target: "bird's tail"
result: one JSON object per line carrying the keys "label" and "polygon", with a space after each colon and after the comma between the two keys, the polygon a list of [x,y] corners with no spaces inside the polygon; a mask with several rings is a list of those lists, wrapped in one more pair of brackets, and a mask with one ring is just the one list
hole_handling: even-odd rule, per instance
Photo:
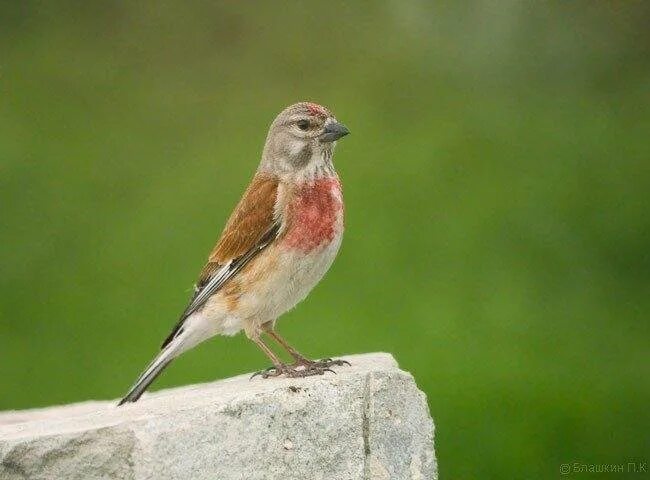
{"label": "bird's tail", "polygon": [[160,351],[160,352],[138,378],[126,395],[118,404],[118,406],[122,405],[128,402],[136,402],[142,395],[148,387],[177,355],[181,353],[180,342],[173,341]]}

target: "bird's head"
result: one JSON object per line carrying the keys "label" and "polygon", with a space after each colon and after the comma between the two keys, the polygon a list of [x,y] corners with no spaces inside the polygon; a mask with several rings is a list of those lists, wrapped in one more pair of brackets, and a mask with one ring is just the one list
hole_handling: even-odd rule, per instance
{"label": "bird's head", "polygon": [[298,175],[303,174],[307,176],[317,174],[319,169],[333,168],[331,164],[332,153],[336,141],[350,132],[343,124],[338,122],[334,116],[326,107],[310,102],[302,102],[287,107],[278,115],[270,126],[263,153],[261,169],[280,175]]}

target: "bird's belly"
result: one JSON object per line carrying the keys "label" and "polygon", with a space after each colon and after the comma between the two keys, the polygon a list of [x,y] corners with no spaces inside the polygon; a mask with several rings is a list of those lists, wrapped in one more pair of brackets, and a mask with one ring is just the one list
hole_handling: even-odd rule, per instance
{"label": "bird's belly", "polygon": [[243,308],[248,313],[247,317],[259,325],[276,319],[281,315],[294,307],[308,295],[329,269],[335,258],[341,243],[342,233],[335,234],[330,241],[307,253],[300,250],[280,245],[276,246],[269,261],[273,263],[275,267],[270,269],[265,277],[259,279],[255,289],[241,296],[240,300]]}
{"label": "bird's belly", "polygon": [[255,325],[259,327],[268,322],[275,320],[302,301],[323,277],[334,261],[342,240],[342,230],[329,241],[307,253],[281,244],[273,246],[262,253],[254,264],[254,268],[246,269],[242,274],[239,282],[234,284],[233,294],[227,295],[228,287],[208,302],[205,309],[199,313],[200,319],[213,332],[231,336],[247,326]]}
{"label": "bird's belly", "polygon": [[337,178],[327,178],[299,188],[299,192],[288,205],[286,214],[288,219],[286,229],[278,240],[262,252],[210,302],[205,310],[205,315],[214,319],[215,324],[220,333],[233,334],[244,328],[273,321],[302,301],[323,277],[334,261],[342,240],[344,217],[341,189]]}

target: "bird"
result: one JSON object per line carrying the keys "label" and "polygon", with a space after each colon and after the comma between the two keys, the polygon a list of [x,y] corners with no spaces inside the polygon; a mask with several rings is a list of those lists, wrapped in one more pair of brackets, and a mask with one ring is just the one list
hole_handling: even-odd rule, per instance
{"label": "bird", "polygon": [[[258,167],[249,185],[230,216],[195,285],[192,297],[177,323],[162,344],[160,351],[139,377],[118,405],[137,401],[149,386],[176,357],[215,335],[232,336],[242,331],[271,360],[272,366],[257,373],[263,378],[322,375],[334,366],[349,365],[348,361],[328,359],[310,360],[291,346],[275,329],[278,318],[301,302],[320,281],[332,265],[341,244],[344,227],[344,207],[341,183],[333,163],[333,153],[338,140],[349,134],[348,128],[337,120],[328,108],[313,102],[299,102],[283,109],[270,125]],[[265,335],[271,338],[292,357],[293,363],[283,363],[264,340]]]}

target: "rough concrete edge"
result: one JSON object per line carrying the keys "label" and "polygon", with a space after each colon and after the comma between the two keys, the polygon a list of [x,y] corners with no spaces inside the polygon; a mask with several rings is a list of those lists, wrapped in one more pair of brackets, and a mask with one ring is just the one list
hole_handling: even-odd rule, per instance
{"label": "rough concrete edge", "polygon": [[[38,436],[39,439],[71,434],[81,434],[100,429],[110,429],[124,427],[154,418],[166,415],[167,412],[143,409],[138,417],[116,418],[111,422],[99,427],[90,425],[79,428],[66,430],[59,433],[45,434]],[[398,362],[393,355],[387,352],[368,352],[368,353],[345,355],[338,357],[344,359],[354,359],[354,357],[380,357],[384,363],[380,363],[374,368],[369,368],[365,371],[359,372],[358,375],[366,381],[370,373],[391,370],[407,374],[412,378],[411,374],[400,369]],[[99,412],[112,407],[118,400],[109,400],[107,401],[92,401],[23,410],[13,410],[0,413],[10,415],[14,412],[24,413],[32,411],[39,414],[51,408],[67,408],[90,403],[97,402],[97,409],[90,411],[81,412],[77,415],[63,417],[64,420],[78,418],[91,417]],[[167,388],[152,392],[143,397],[142,400],[163,398],[175,392],[189,392],[197,387],[204,386],[208,387],[220,382],[249,377],[251,373],[246,373],[213,381]],[[39,415],[36,419],[28,421],[4,424],[0,424],[0,434],[3,426],[8,426],[16,427],[61,420],[61,418]],[[174,412],[181,412],[192,411],[210,406],[218,405],[218,399],[207,401],[173,409]],[[4,442],[19,442],[34,435],[27,431],[23,432],[15,432],[4,438],[0,435],[0,440]],[[264,393],[271,393],[285,386],[281,383]],[[141,403],[130,404],[122,408],[140,408]],[[316,380],[322,380],[318,377],[312,377]]]}
{"label": "rough concrete edge", "polygon": [[370,444],[370,401],[371,397],[370,388],[370,380],[371,374],[369,372],[364,379],[362,410],[361,414],[362,418],[362,436],[364,453],[363,478],[365,480],[370,479],[370,457],[371,453]]}
{"label": "rough concrete edge", "polygon": [[429,407],[428,398],[425,392],[419,386],[413,374],[409,371],[398,369],[403,373],[407,375],[411,378],[420,398],[420,400],[425,410],[428,414],[431,432],[431,448],[433,467],[433,479],[438,480],[438,459],[436,453],[435,443],[436,435],[436,423],[432,412]]}
{"label": "rough concrete edge", "polygon": [[[21,439],[8,441],[0,445],[0,478],[10,480],[24,480],[33,478],[54,478],[49,475],[44,477],[43,472],[51,470],[59,471],[60,465],[72,460],[78,465],[77,471],[81,476],[88,470],[93,472],[102,471],[102,478],[118,478],[122,480],[133,478],[133,452],[136,447],[136,438],[134,432],[127,428],[103,427],[97,429],[75,433],[68,433],[60,435],[49,435],[30,440]],[[79,457],[87,456],[90,452],[95,463],[79,462]],[[15,458],[19,459],[28,454],[34,460],[28,463],[16,462]],[[111,463],[110,458],[117,455],[119,459],[124,457],[124,462]],[[105,465],[117,465],[117,470],[106,471]],[[106,447],[97,450],[101,453],[97,456],[95,448],[99,445]]]}
{"label": "rough concrete edge", "polygon": [[[362,432],[364,455],[363,480],[372,480],[373,476],[371,461],[373,460],[370,443],[370,430],[371,416],[370,411],[371,407],[372,395],[371,381],[376,374],[385,373],[381,370],[375,371],[366,371],[364,378],[363,398],[362,407]],[[430,429],[430,443],[432,459],[432,480],[438,480],[438,460],[436,455],[435,442],[436,427],[434,419],[429,406],[426,393],[420,388],[411,372],[400,368],[399,363],[393,355],[389,354],[394,360],[398,376],[412,383],[419,398],[424,411],[427,413]]]}
{"label": "rough concrete edge", "polygon": [[[384,374],[391,370],[404,380],[412,383],[429,418],[430,428],[432,462],[433,468],[433,479],[438,479],[438,464],[435,452],[435,423],[429,409],[426,394],[420,389],[411,373],[400,368],[398,363],[392,355],[384,352],[377,352],[376,354],[389,357],[389,365],[387,369],[385,365],[377,369],[369,369],[360,374],[363,384],[363,398],[361,404],[363,459],[364,457],[363,474],[363,479],[371,479],[371,454],[370,435],[372,390],[371,381],[378,374]],[[159,412],[149,412],[145,415],[132,419],[127,419],[129,423],[119,422],[97,428],[80,429],[76,431],[59,434],[43,435],[37,438],[37,442],[62,441],[69,442],[84,436],[93,431],[101,431],[113,435],[112,431],[137,437],[137,425],[164,414]],[[20,445],[25,441],[25,437],[14,437],[3,441],[0,446],[4,446],[4,455]],[[214,403],[208,402],[190,406],[186,408],[176,408],[177,412],[199,410],[209,405],[217,406],[219,411],[229,408],[229,403],[215,405]],[[181,389],[188,387],[177,387],[170,389],[166,389],[160,392]],[[52,420],[50,419],[39,419],[35,422]],[[132,444],[131,448],[138,448]],[[275,388],[268,392],[274,392]]]}

